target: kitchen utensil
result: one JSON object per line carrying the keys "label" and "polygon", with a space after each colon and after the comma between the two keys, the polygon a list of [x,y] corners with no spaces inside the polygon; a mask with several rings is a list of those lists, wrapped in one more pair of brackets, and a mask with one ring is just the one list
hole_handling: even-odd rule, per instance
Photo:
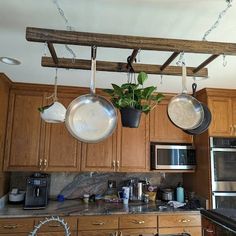
{"label": "kitchen utensil", "polygon": [[[202,106],[204,110],[204,117],[203,121],[200,125],[200,126],[194,129],[182,130],[186,133],[192,135],[198,135],[206,131],[208,128],[211,122],[212,118],[211,113],[209,109],[205,104],[201,103]],[[197,84],[195,83],[192,84],[193,96],[195,97],[196,90],[197,88]]]}
{"label": "kitchen utensil", "polygon": [[54,88],[54,92],[52,96],[49,97],[53,97],[53,103],[49,105],[39,108],[40,113],[41,117],[45,122],[50,123],[59,123],[64,122],[65,119],[66,109],[62,103],[58,102],[57,93],[57,67],[56,69],[55,81]]}
{"label": "kitchen utensil", "polygon": [[174,190],[170,188],[164,188],[166,189],[162,189],[161,192],[161,197],[163,201],[170,201],[174,200]]}
{"label": "kitchen utensil", "polygon": [[95,94],[95,82],[96,64],[94,47],[92,51],[91,72],[91,76],[90,93],[79,97],[72,101],[67,109],[65,122],[68,130],[74,137],[83,142],[90,143],[96,143],[101,141],[105,139],[111,135],[114,131],[116,127],[117,123],[117,113],[115,108],[112,103],[107,100],[103,97]]}
{"label": "kitchen utensil", "polygon": [[203,121],[204,115],[204,111],[201,103],[195,98],[190,95],[187,94],[186,81],[186,68],[185,63],[182,63],[182,94],[180,94],[172,98],[169,103],[167,109],[168,116],[172,123],[176,125],[178,127],[182,129],[194,129],[200,126],[200,125]]}

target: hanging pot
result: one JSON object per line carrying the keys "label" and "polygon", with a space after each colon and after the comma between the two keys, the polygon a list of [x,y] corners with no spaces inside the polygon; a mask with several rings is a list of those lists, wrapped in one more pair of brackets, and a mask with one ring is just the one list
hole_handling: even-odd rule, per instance
{"label": "hanging pot", "polygon": [[124,108],[120,109],[122,125],[124,127],[134,128],[138,128],[140,122],[140,118],[142,113],[140,110],[130,107],[126,107],[128,108]]}
{"label": "hanging pot", "polygon": [[53,103],[49,105],[44,106],[38,109],[40,111],[40,115],[43,120],[48,123],[61,123],[65,121],[66,107],[65,109],[64,105],[59,102],[58,103],[57,92],[57,67],[56,70],[55,80],[54,87],[54,93],[49,97],[53,97]]}
{"label": "hanging pot", "polygon": [[176,125],[178,127],[185,130],[198,128],[197,127],[203,122],[204,116],[204,111],[201,103],[196,99],[190,95],[187,94],[186,83],[186,68],[184,62],[182,65],[182,94],[180,94],[172,98],[169,103],[167,109],[168,116],[172,123]]}
{"label": "hanging pot", "polygon": [[51,104],[51,105],[40,108],[40,115],[43,120],[48,123],[59,123],[64,122],[65,119],[66,109],[62,104],[56,101]]}
{"label": "hanging pot", "polygon": [[[201,103],[202,107],[203,105],[204,113],[204,117],[203,121],[200,126],[196,127],[198,128],[192,129],[184,130],[185,133],[192,135],[198,135],[206,131],[208,128],[211,122],[212,118],[211,113],[209,109],[205,104]],[[196,90],[197,88],[197,84],[195,83],[192,84],[193,96],[195,97]]]}
{"label": "hanging pot", "polygon": [[92,56],[91,67],[91,76],[90,93],[79,97],[72,101],[68,107],[66,114],[65,123],[68,130],[74,137],[83,142],[90,143],[96,143],[101,141],[105,139],[111,135],[114,131],[116,127],[117,123],[117,113],[115,108],[112,103],[107,100],[103,97],[95,94],[95,81],[96,65],[96,61],[94,56]]}

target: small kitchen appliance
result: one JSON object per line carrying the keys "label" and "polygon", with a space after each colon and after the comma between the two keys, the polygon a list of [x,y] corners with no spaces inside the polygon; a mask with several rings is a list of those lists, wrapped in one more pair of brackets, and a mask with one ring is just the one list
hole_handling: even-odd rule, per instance
{"label": "small kitchen appliance", "polygon": [[193,146],[188,144],[184,145],[176,144],[158,144],[152,143],[151,146],[151,169],[159,170],[170,170],[168,169],[177,170],[194,170],[196,167],[196,159],[195,150]]}
{"label": "small kitchen appliance", "polygon": [[46,174],[36,173],[31,176],[27,178],[27,183],[26,192],[24,209],[40,209],[45,208],[48,202],[49,189],[50,179],[49,175]]}

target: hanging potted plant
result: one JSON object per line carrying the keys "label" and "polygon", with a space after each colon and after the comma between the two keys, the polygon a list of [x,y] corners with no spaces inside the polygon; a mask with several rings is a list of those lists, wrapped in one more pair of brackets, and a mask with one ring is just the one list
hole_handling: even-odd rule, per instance
{"label": "hanging potted plant", "polygon": [[138,75],[137,82],[133,83],[132,82],[125,83],[120,86],[116,85],[117,84],[112,84],[113,89],[104,89],[103,91],[107,93],[111,96],[111,101],[115,107],[119,109],[121,114],[121,119],[123,128],[124,127],[136,128],[139,126],[140,118],[143,111],[146,115],[164,98],[163,94],[159,93],[155,94],[156,86],[151,86],[144,88],[143,85],[148,78],[147,74],[144,72],[140,72]]}

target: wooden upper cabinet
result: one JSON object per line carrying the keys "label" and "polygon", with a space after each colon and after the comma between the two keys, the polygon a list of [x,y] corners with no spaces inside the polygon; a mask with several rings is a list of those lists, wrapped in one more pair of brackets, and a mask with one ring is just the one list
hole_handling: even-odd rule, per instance
{"label": "wooden upper cabinet", "polygon": [[116,169],[116,141],[117,135],[116,130],[112,135],[103,141],[98,143],[92,144],[87,144],[83,143],[82,156],[81,170],[84,171],[115,171]]}
{"label": "wooden upper cabinet", "polygon": [[7,133],[5,153],[5,158],[4,169],[9,171],[14,170],[30,170],[34,171],[38,170],[40,158],[42,154],[43,148],[43,143],[39,141],[44,138],[45,130],[45,126],[43,125],[37,108],[43,105],[44,96],[43,92],[36,92],[16,90],[12,90],[10,94],[9,112],[7,128]]}
{"label": "wooden upper cabinet", "polygon": [[[46,127],[45,150],[43,160],[43,165],[44,170],[51,171],[76,171],[80,170],[81,153],[82,145],[79,141],[72,136],[67,129],[64,123],[51,124],[47,123]],[[59,102],[63,104],[67,108],[71,101],[79,95],[62,94],[58,94]]]}
{"label": "wooden upper cabinet", "polygon": [[192,136],[187,134],[173,124],[171,122],[168,117],[167,112],[167,108],[169,101],[170,100],[165,99],[153,109],[150,113],[150,141],[153,142],[160,142],[187,143],[191,143],[192,141]]}
{"label": "wooden upper cabinet", "polygon": [[118,153],[117,160],[117,170],[124,172],[145,172],[150,170],[149,151],[149,115],[145,115],[144,112],[141,117],[140,124],[138,128],[128,128],[122,127],[121,122],[119,122],[118,127],[118,140],[117,144],[118,148],[117,153]]}
{"label": "wooden upper cabinet", "polygon": [[233,117],[233,112],[232,108],[236,106],[235,103],[235,99],[233,103],[234,105],[232,107],[232,99],[228,97],[209,97],[208,100],[208,105],[212,115],[212,121],[208,131],[210,136],[234,136],[236,135],[234,130]]}

